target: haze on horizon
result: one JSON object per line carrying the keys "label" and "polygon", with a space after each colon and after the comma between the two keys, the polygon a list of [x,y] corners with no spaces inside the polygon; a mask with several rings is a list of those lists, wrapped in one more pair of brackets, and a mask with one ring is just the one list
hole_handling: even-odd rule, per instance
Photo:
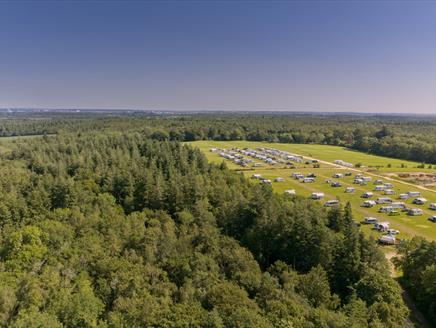
{"label": "haze on horizon", "polygon": [[91,108],[128,108],[166,110],[266,110],[354,112],[436,113],[436,2],[424,1],[345,2],[217,1],[206,2],[170,1],[161,2],[139,1],[35,1],[0,1],[0,107]]}

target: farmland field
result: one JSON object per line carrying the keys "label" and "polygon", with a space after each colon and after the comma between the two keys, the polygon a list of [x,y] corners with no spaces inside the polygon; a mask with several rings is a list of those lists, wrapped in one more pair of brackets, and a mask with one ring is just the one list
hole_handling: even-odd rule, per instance
{"label": "farmland field", "polygon": [[[304,145],[252,142],[237,141],[233,142],[205,141],[197,141],[190,144],[202,150],[210,161],[220,163],[224,161],[230,169],[241,171],[245,176],[249,177],[256,173],[267,179],[282,177],[285,181],[272,183],[274,190],[281,194],[287,189],[295,189],[298,195],[309,197],[312,192],[322,192],[326,195],[323,201],[337,199],[343,203],[351,202],[356,219],[360,221],[367,216],[375,217],[382,221],[389,221],[392,228],[400,230],[399,238],[408,238],[415,235],[419,235],[436,241],[436,224],[428,221],[428,217],[436,213],[428,208],[428,204],[436,201],[436,192],[432,190],[391,178],[385,175],[396,170],[403,172],[418,170],[416,167],[419,163],[375,156],[348,150],[339,147],[319,145]],[[412,204],[413,197],[405,201],[408,207],[423,209],[424,215],[412,217],[403,212],[397,216],[392,216],[382,213],[378,213],[379,205],[372,208],[364,208],[360,206],[364,200],[360,195],[366,191],[373,191],[374,187],[372,181],[366,185],[359,185],[353,184],[355,174],[360,172],[372,177],[372,179],[381,179],[394,185],[395,195],[412,191],[419,191],[422,197],[427,199],[429,203],[420,206]],[[221,149],[269,147],[303,156],[303,163],[296,164],[294,168],[290,168],[283,164],[269,165],[265,164],[261,167],[255,167],[249,166],[244,168],[230,161],[223,158],[216,152],[209,151],[212,146]],[[293,172],[299,172],[305,175],[309,173],[314,173],[318,176],[314,183],[303,183],[290,177]],[[339,167],[333,163],[337,158],[354,164],[361,163],[361,168],[351,168]],[[338,179],[333,179],[332,175],[337,172],[343,173],[348,171],[354,174]],[[320,160],[320,168],[314,168],[312,164],[305,164],[308,158]],[[380,236],[368,225],[361,225],[364,231],[375,236]],[[332,187],[325,180],[330,179],[341,182],[342,186],[338,188]],[[344,193],[345,187],[355,187],[355,193]],[[383,196],[383,192],[374,192],[374,199]],[[375,171],[369,168],[379,166],[379,170]],[[398,196],[389,196],[395,201]]]}

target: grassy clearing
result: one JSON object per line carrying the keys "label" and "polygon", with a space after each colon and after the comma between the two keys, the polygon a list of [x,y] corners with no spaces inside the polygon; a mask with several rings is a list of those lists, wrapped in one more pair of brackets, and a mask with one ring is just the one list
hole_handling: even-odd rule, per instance
{"label": "grassy clearing", "polygon": [[268,145],[277,149],[284,150],[305,156],[311,157],[330,162],[340,159],[350,162],[354,164],[360,163],[365,166],[362,170],[371,169],[377,169],[381,172],[436,172],[436,169],[420,168],[416,168],[422,163],[373,155],[351,150],[346,148],[336,146],[307,144],[288,144],[276,143],[254,142],[240,141],[224,142],[202,141],[192,143],[204,150],[221,145],[222,148],[241,147],[249,147],[253,148],[260,147],[264,147]]}
{"label": "grassy clearing", "polygon": [[[361,220],[366,216],[372,216],[384,221],[389,221],[392,227],[401,231],[400,238],[408,238],[415,235],[419,235],[431,240],[436,240],[436,225],[427,220],[430,215],[436,215],[436,211],[428,210],[428,204],[422,206],[412,205],[412,199],[405,201],[410,207],[422,208],[424,212],[424,216],[411,217],[402,212],[400,216],[390,216],[386,214],[378,213],[379,205],[371,208],[360,207],[364,199],[359,196],[365,191],[374,191],[374,199],[383,196],[383,192],[375,192],[373,183],[363,186],[353,184],[354,176],[346,177],[339,179],[333,179],[332,175],[336,172],[346,172],[346,168],[338,168],[332,165],[322,163],[320,168],[314,168],[310,165],[302,164],[293,169],[286,168],[282,166],[266,166],[259,168],[249,168],[243,169],[239,166],[225,159],[228,168],[240,171],[248,177],[255,173],[259,173],[265,178],[272,180],[277,177],[283,177],[285,182],[273,182],[273,189],[280,193],[287,189],[295,189],[298,195],[309,197],[312,192],[319,191],[325,193],[325,200],[336,199],[351,203],[357,220]],[[220,163],[225,160],[217,154],[208,150],[213,147],[230,149],[234,147],[247,147],[252,148],[269,146],[278,149],[283,150],[329,162],[339,159],[352,163],[361,162],[366,166],[375,165],[385,165],[389,163],[393,166],[403,163],[407,165],[418,165],[418,163],[409,162],[369,155],[346,150],[339,147],[316,145],[271,144],[247,142],[226,142],[201,141],[190,143],[204,152],[210,161]],[[436,202],[436,192],[422,190],[400,181],[385,181],[393,183],[396,195],[413,190],[421,191],[421,196],[427,198],[428,202]],[[315,183],[302,183],[289,177],[292,173],[297,171],[305,174],[314,172],[318,176]],[[328,179],[342,182],[342,187],[335,188],[324,182]],[[380,236],[367,225],[362,225],[362,229],[367,233],[376,236]],[[357,190],[354,194],[345,193],[344,188],[351,186]],[[395,200],[397,196],[388,196]],[[386,166],[385,172],[389,172]],[[410,167],[406,169],[414,169]]]}

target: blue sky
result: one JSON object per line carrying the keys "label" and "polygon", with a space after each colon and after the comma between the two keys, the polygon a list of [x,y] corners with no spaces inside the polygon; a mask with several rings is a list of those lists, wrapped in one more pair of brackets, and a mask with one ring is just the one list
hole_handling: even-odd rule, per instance
{"label": "blue sky", "polygon": [[285,110],[427,113],[436,113],[436,2],[430,1],[335,1],[276,1],[90,1],[6,1],[2,0],[0,6],[0,107],[103,108],[129,108],[175,110]]}

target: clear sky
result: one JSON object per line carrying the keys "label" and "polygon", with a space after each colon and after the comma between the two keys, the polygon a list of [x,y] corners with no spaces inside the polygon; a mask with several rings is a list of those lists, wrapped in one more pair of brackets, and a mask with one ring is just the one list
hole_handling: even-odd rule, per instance
{"label": "clear sky", "polygon": [[176,110],[286,110],[427,113],[436,113],[436,1],[339,1],[335,2],[323,1],[298,2],[294,1],[162,1],[40,1],[0,0],[0,107],[103,108],[126,108]]}

